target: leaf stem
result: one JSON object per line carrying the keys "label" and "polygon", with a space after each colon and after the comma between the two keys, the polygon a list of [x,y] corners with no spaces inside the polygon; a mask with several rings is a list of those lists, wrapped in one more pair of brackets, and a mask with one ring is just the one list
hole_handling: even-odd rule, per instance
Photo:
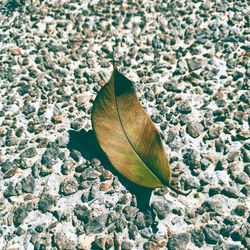
{"label": "leaf stem", "polygon": [[170,183],[166,185],[168,186],[166,187],[168,187],[172,190],[178,194],[185,195],[183,196],[188,196],[191,192],[192,190],[185,192],[181,190],[180,190],[177,188],[171,185],[173,184]]}

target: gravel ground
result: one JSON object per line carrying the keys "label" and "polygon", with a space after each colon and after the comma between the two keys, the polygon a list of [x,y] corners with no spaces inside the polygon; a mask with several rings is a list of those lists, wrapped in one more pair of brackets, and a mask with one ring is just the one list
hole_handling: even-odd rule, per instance
{"label": "gravel ground", "polygon": [[[46,0],[40,1],[5,0],[0,2],[0,249],[64,249],[128,249],[250,249],[250,187],[249,183],[250,169],[250,118],[249,107],[250,9],[248,0],[174,1],[119,0],[111,1]],[[115,45],[115,57],[119,69],[134,82],[141,102],[161,132],[174,174],[174,184],[184,190],[194,189],[188,197],[180,196],[165,188],[153,190],[148,209],[139,206],[134,193],[99,158],[92,154],[90,114],[93,102],[99,90],[110,77],[112,70],[112,49]]]}

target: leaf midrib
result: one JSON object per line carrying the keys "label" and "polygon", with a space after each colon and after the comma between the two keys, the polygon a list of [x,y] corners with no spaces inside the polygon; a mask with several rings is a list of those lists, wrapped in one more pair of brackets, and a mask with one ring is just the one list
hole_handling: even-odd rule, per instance
{"label": "leaf midrib", "polygon": [[143,163],[148,170],[149,170],[151,174],[157,178],[160,182],[161,183],[164,185],[162,182],[161,178],[160,178],[152,171],[148,165],[143,159],[140,153],[138,152],[137,151],[134,147],[129,138],[126,132],[122,122],[119,110],[118,105],[117,99],[115,93],[115,73],[114,76],[114,80],[113,84],[114,86],[114,90],[113,94],[114,92],[115,104],[117,113],[119,121],[119,122],[127,140],[135,153],[137,154],[139,158]]}

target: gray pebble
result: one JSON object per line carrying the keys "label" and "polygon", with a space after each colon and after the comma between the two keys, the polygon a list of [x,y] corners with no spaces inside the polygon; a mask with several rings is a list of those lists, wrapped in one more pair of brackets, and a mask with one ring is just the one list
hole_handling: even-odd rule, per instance
{"label": "gray pebble", "polygon": [[121,245],[121,250],[130,250],[134,247],[133,246],[132,242],[125,240],[127,241],[123,241]]}
{"label": "gray pebble", "polygon": [[190,237],[188,233],[180,233],[182,234],[177,234],[172,236],[169,240],[167,245],[167,249],[172,250],[185,249],[187,244],[189,243],[190,239]]}
{"label": "gray pebble", "polygon": [[207,225],[204,230],[205,240],[208,244],[216,244],[218,243],[220,239],[220,235],[218,231],[218,226],[216,225]]}
{"label": "gray pebble", "polygon": [[76,249],[77,243],[78,242],[74,239],[70,238],[67,234],[68,233],[63,231],[54,234],[52,240],[53,244],[58,248],[56,249]]}
{"label": "gray pebble", "polygon": [[96,217],[90,218],[88,223],[86,224],[85,229],[86,233],[88,234],[93,233],[95,234],[100,233],[104,230],[108,215],[104,213]]}
{"label": "gray pebble", "polygon": [[89,180],[93,180],[98,178],[101,174],[102,173],[100,173],[91,167],[89,167],[85,169],[81,174],[81,181]]}
{"label": "gray pebble", "polygon": [[38,209],[44,213],[49,212],[50,212],[53,207],[55,204],[55,197],[49,194],[43,194],[40,199],[38,203]]}
{"label": "gray pebble", "polygon": [[177,106],[177,111],[183,114],[186,114],[191,113],[192,109],[188,102],[180,102]]}
{"label": "gray pebble", "polygon": [[196,122],[190,122],[189,124],[188,122],[186,129],[188,134],[194,138],[195,138],[199,137],[203,130],[203,126],[200,123]]}
{"label": "gray pebble", "polygon": [[32,148],[29,148],[24,151],[20,154],[20,157],[27,158],[31,158],[36,156],[37,155],[37,151],[36,151],[35,147],[30,147]]}
{"label": "gray pebble", "polygon": [[199,248],[203,246],[205,238],[205,236],[202,230],[200,229],[193,229],[191,235],[191,240],[195,245],[195,246],[199,247]]}
{"label": "gray pebble", "polygon": [[15,189],[15,184],[14,186],[13,182],[10,182],[5,190],[3,194],[5,198],[6,196],[6,198],[17,195],[17,193]]}
{"label": "gray pebble", "polygon": [[187,60],[187,64],[190,72],[200,69],[204,64],[204,60],[201,60],[203,59],[193,57],[193,58]]}
{"label": "gray pebble", "polygon": [[138,229],[142,229],[145,228],[146,224],[145,226],[144,214],[142,212],[138,212],[136,216],[135,222],[135,226],[136,225]]}
{"label": "gray pebble", "polygon": [[28,215],[29,211],[27,209],[26,205],[22,204],[20,206],[14,209],[13,216],[13,222],[15,226],[16,227],[20,226]]}
{"label": "gray pebble", "polygon": [[60,192],[61,194],[66,196],[69,195],[73,194],[73,193],[77,192],[78,188],[78,183],[76,179],[74,178],[70,178],[70,177],[61,182],[60,187]]}
{"label": "gray pebble", "polygon": [[74,209],[74,214],[76,215],[77,219],[83,221],[85,224],[88,223],[89,220],[91,215],[90,211],[88,207],[84,205],[76,205]]}
{"label": "gray pebble", "polygon": [[236,189],[229,187],[225,188],[221,191],[221,195],[222,194],[230,198],[235,198],[235,199],[239,197],[239,195]]}
{"label": "gray pebble", "polygon": [[164,219],[169,212],[170,212],[170,208],[167,202],[165,201],[154,201],[151,206],[152,208],[156,213],[159,219]]}
{"label": "gray pebble", "polygon": [[35,181],[34,177],[30,176],[27,177],[22,179],[21,183],[22,185],[22,191],[26,193],[33,193],[35,188]]}
{"label": "gray pebble", "polygon": [[198,189],[200,188],[200,184],[198,180],[195,178],[189,178],[185,180],[185,188],[186,190],[191,189]]}

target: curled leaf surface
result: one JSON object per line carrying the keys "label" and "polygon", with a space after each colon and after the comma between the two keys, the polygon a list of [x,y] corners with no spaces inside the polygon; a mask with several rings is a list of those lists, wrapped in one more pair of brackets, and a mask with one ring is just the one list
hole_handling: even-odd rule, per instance
{"label": "curled leaf surface", "polygon": [[155,126],[141,105],[136,95],[132,82],[122,74],[115,68],[109,81],[100,91],[97,96],[92,111],[92,123],[96,136],[98,142],[111,163],[116,170],[131,181],[139,185],[146,187],[154,188],[166,186],[170,183],[171,173],[167,157],[165,153],[159,133]]}

